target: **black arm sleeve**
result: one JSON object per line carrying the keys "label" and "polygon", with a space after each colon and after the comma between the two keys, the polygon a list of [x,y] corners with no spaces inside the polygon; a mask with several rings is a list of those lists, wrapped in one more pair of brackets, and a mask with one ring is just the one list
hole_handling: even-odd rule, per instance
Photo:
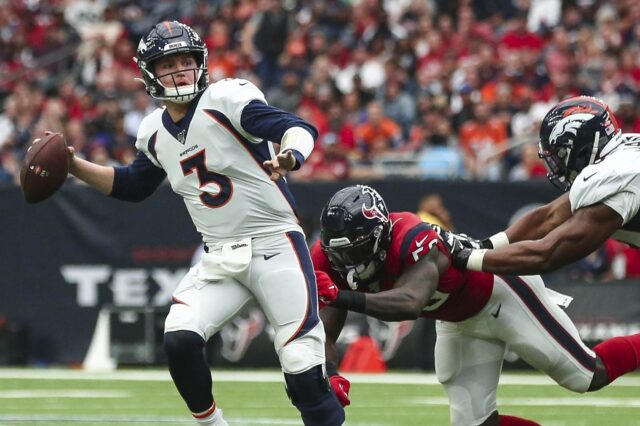
{"label": "black arm sleeve", "polygon": [[309,131],[312,135],[315,141],[318,136],[318,132],[314,126],[301,118],[294,114],[266,104],[255,99],[245,106],[242,112],[241,119],[241,124],[244,130],[255,136],[274,142],[280,143],[283,135],[289,128],[296,127],[302,127]]}
{"label": "black arm sleeve", "polygon": [[113,188],[110,196],[119,200],[136,202],[144,200],[154,192],[166,176],[164,170],[154,165],[142,152],[138,151],[135,160],[130,164],[126,166],[114,167],[114,179]]}

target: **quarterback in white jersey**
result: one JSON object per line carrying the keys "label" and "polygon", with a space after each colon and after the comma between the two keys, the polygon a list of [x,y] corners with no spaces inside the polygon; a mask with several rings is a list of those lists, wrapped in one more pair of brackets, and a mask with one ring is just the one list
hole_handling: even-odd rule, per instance
{"label": "quarterback in white jersey", "polygon": [[[246,307],[258,303],[275,331],[275,346],[282,368],[289,398],[300,412],[305,426],[338,426],[344,422],[344,410],[333,391],[326,375],[323,326],[319,319],[317,293],[312,263],[302,230],[296,216],[294,202],[284,177],[288,171],[297,170],[312,151],[317,132],[314,127],[296,115],[268,106],[262,92],[247,80],[225,79],[209,86],[207,71],[207,49],[200,37],[188,26],[174,21],[159,23],[145,34],[139,44],[136,59],[147,93],[165,103],[142,121],[136,142],[137,156],[132,164],[122,167],[103,167],[75,157],[70,147],[70,172],[111,197],[129,201],[141,201],[152,193],[166,177],[174,192],[182,197],[197,230],[202,234],[205,252],[181,281],[173,295],[173,303],[165,322],[165,349],[172,379],[198,424],[214,426],[227,425],[213,398],[211,374],[203,352],[205,342]],[[277,154],[272,141],[280,146]]]}
{"label": "quarterback in white jersey", "polygon": [[[273,144],[249,133],[242,125],[242,114],[246,105],[256,102],[248,108],[263,110],[267,103],[261,91],[249,81],[237,79],[225,79],[210,85],[191,105],[184,119],[191,122],[186,130],[167,120],[167,114],[165,108],[159,108],[144,119],[139,129],[136,147],[156,166],[164,170],[174,192],[182,196],[195,226],[208,245],[245,237],[257,237],[292,231],[302,232],[294,211],[293,200],[284,180],[271,182],[269,173],[263,163],[274,156]],[[249,123],[248,127],[254,130],[256,123]],[[308,133],[311,147],[313,143],[312,135]],[[301,128],[292,130],[300,132]]]}

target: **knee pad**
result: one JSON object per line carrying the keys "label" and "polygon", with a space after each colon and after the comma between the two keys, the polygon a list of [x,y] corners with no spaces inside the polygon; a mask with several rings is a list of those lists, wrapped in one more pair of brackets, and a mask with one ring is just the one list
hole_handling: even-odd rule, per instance
{"label": "knee pad", "polygon": [[304,372],[296,374],[284,373],[287,393],[294,406],[300,411],[305,426],[338,426],[342,425],[345,419],[344,409],[337,399],[331,388],[327,375],[322,365],[317,365]]}
{"label": "knee pad", "polygon": [[317,365],[324,364],[325,360],[324,337],[324,333],[322,323],[320,327],[316,327],[304,335],[278,348],[276,345],[276,350],[278,354],[283,371],[290,374],[296,374],[308,370],[312,367]]}
{"label": "knee pad", "polygon": [[[310,348],[302,342],[294,341],[285,346],[279,353],[280,361],[282,368],[285,373],[294,374],[294,375],[306,370],[313,364],[317,365],[319,363],[315,356],[311,348]],[[324,361],[320,359],[320,363]]]}

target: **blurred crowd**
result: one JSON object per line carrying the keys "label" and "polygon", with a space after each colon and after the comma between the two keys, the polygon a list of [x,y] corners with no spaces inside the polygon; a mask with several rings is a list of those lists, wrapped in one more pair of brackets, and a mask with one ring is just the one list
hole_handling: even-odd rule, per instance
{"label": "blurred crowd", "polygon": [[597,96],[613,107],[624,132],[640,131],[636,108],[640,85],[640,2],[633,0],[199,0],[0,0],[0,182],[17,182],[21,159],[29,142],[47,130],[62,132],[80,155],[100,164],[126,164],[134,157],[136,131],[141,119],[158,105],[144,92],[133,57],[141,34],[162,19],[177,19],[193,27],[207,41],[210,81],[237,76],[257,83],[271,104],[296,113],[313,123],[321,133],[314,154],[293,179],[324,180],[351,178],[361,179],[397,174],[428,178],[493,180],[542,178],[546,171],[537,157],[536,138],[540,120],[553,104],[568,96],[582,94]]}

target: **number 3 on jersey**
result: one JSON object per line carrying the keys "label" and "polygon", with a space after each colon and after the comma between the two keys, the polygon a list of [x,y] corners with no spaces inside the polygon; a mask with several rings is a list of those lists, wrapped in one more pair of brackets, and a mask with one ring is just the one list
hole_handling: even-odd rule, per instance
{"label": "number 3 on jersey", "polygon": [[200,184],[200,188],[212,183],[217,185],[220,189],[218,193],[214,195],[208,192],[202,191],[200,197],[203,204],[211,208],[217,208],[221,207],[227,203],[231,197],[233,190],[232,182],[227,176],[211,171],[206,168],[206,159],[205,150],[201,150],[194,155],[181,161],[180,163],[184,176],[189,176],[195,169]]}

